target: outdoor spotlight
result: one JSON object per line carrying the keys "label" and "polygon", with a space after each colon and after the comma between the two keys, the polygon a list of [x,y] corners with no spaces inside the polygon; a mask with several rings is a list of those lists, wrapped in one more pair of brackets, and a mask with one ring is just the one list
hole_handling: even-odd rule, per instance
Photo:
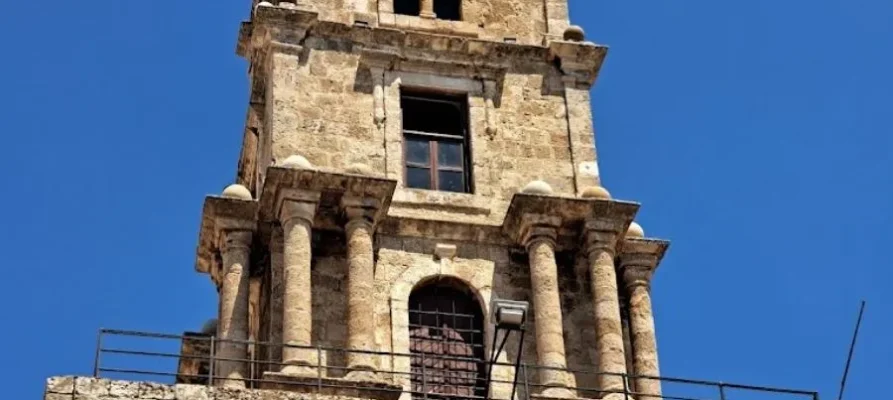
{"label": "outdoor spotlight", "polygon": [[492,303],[493,319],[498,328],[513,330],[520,330],[525,323],[529,306],[528,302],[505,300],[494,300]]}

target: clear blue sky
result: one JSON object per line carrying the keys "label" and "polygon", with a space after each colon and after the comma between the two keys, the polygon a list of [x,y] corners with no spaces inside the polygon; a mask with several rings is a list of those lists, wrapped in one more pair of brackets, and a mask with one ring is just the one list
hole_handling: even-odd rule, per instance
{"label": "clear blue sky", "polygon": [[[598,147],[604,183],[615,197],[643,202],[640,220],[648,233],[674,241],[656,279],[654,291],[663,372],[667,375],[821,390],[824,399],[835,397],[860,298],[869,302],[851,377],[848,399],[878,398],[893,373],[893,299],[890,254],[893,204],[893,3],[887,0],[615,1],[572,0],[573,21],[585,27],[589,39],[612,46],[594,95]],[[0,162],[5,190],[1,201],[0,246],[3,256],[0,301],[5,311],[0,338],[5,345],[2,379],[9,399],[39,398],[47,375],[90,373],[96,329],[110,327],[175,332],[196,328],[215,313],[215,293],[207,277],[193,272],[200,209],[204,195],[217,192],[233,180],[246,110],[246,64],[233,54],[239,21],[247,16],[250,1],[7,1],[0,13],[0,31],[7,47],[0,68],[0,112],[6,156]]]}

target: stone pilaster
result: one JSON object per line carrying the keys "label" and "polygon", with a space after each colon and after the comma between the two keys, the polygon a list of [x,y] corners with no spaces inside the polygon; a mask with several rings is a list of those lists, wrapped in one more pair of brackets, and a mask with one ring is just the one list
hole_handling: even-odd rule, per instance
{"label": "stone pilaster", "polygon": [[562,313],[558,285],[558,273],[555,255],[557,233],[555,227],[533,227],[524,242],[529,254],[532,296],[534,305],[534,316],[537,356],[537,365],[549,369],[539,369],[539,383],[547,388],[541,394],[545,397],[572,397],[572,392],[568,389],[569,383],[563,333]]}
{"label": "stone pilaster", "polygon": [[373,244],[374,226],[371,219],[374,213],[361,206],[362,201],[353,201],[345,197],[346,234],[349,266],[348,279],[348,349],[354,352],[348,353],[347,364],[350,371],[346,378],[354,380],[375,380],[372,372],[375,368],[374,358],[372,354],[360,353],[374,351],[374,319],[370,317],[374,315],[374,251]]}
{"label": "stone pilaster", "polygon": [[227,387],[245,387],[244,379],[247,377],[248,357],[249,315],[249,271],[250,249],[254,232],[240,230],[223,232],[221,250],[223,272],[220,290],[220,316],[218,326],[217,357],[231,361],[218,361],[215,376],[215,383]]}
{"label": "stone pilaster", "polygon": [[[268,311],[270,327],[269,334],[267,341],[272,344],[268,348],[269,362],[278,363],[282,361],[282,348],[277,345],[283,343],[282,337],[283,329],[282,325],[284,310],[283,312],[284,289],[283,283],[284,267],[284,250],[283,246],[284,240],[281,228],[275,227],[272,232],[269,246],[270,256],[270,270],[271,270],[269,306]],[[271,371],[280,371],[280,364],[271,364],[264,370]]]}
{"label": "stone pilaster", "polygon": [[[651,377],[659,377],[660,373],[656,341],[655,329],[650,290],[652,277],[668,245],[666,242],[646,239],[626,239],[623,246],[623,251],[620,258],[622,277],[629,301],[630,325],[633,346],[634,374],[638,376]],[[662,395],[661,383],[658,379],[638,378],[635,382],[635,390],[639,395],[639,399],[660,399]]]}
{"label": "stone pilaster", "polygon": [[547,33],[546,41],[561,40],[564,32],[569,27],[569,20],[567,0],[546,0],[545,9],[546,13]]}
{"label": "stone pilaster", "polygon": [[591,108],[590,89],[588,85],[578,84],[576,78],[571,76],[565,76],[563,80],[568,129],[568,138],[571,149],[571,161],[573,162],[575,187],[578,192],[593,185],[600,185],[599,171],[594,140],[594,128]]}
{"label": "stone pilaster", "polygon": [[316,354],[313,350],[286,346],[310,346],[312,338],[311,258],[312,223],[318,206],[319,193],[306,193],[305,199],[287,199],[282,202],[279,217],[283,228],[284,248],[283,254],[284,266],[283,281],[284,291],[282,324],[283,328],[282,337],[284,347],[282,352],[283,364],[282,373],[290,375],[312,375],[316,373],[314,368],[318,362]]}
{"label": "stone pilaster", "polygon": [[597,371],[599,375],[599,389],[605,391],[603,398],[625,389],[625,383],[626,365],[617,280],[614,262],[615,248],[619,234],[612,230],[601,230],[597,221],[587,223],[585,235],[590,272],[596,331]]}

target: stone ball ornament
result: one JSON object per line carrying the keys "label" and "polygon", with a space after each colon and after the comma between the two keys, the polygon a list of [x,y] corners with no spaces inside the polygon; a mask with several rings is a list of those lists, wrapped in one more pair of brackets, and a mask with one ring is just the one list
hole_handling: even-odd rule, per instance
{"label": "stone ball ornament", "polygon": [[641,225],[636,222],[632,222],[629,227],[625,236],[628,238],[644,238],[645,234],[644,230]]}
{"label": "stone ball ornament", "polygon": [[285,168],[298,169],[313,169],[313,165],[304,157],[300,155],[291,155],[278,165]]}
{"label": "stone ball ornament", "polygon": [[529,183],[520,191],[525,194],[547,195],[555,193],[550,185],[544,181],[540,180],[536,180]]}
{"label": "stone ball ornament", "polygon": [[584,189],[581,193],[580,197],[587,199],[611,199],[611,195],[604,187],[598,186],[592,186]]}
{"label": "stone ball ornament", "polygon": [[369,176],[375,174],[371,167],[365,164],[361,163],[355,163],[348,166],[345,170],[348,173],[352,174]]}
{"label": "stone ball ornament", "polygon": [[585,32],[583,28],[577,25],[571,25],[564,31],[563,36],[565,41],[579,42],[583,42],[585,39]]}
{"label": "stone ball ornament", "polygon": [[222,193],[222,197],[234,199],[245,200],[253,200],[251,193],[245,186],[237,184],[233,184],[228,186],[224,189]]}

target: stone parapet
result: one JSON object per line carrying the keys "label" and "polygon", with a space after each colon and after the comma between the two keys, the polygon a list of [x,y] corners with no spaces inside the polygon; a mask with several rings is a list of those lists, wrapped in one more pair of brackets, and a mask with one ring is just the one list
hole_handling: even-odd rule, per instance
{"label": "stone parapet", "polygon": [[[302,391],[266,390],[215,387],[187,384],[168,385],[151,382],[139,382],[68,376],[48,378],[43,400],[210,400],[347,400],[362,399],[367,400],[371,398],[384,399],[389,397],[375,395],[371,392],[354,389],[352,393],[338,393],[318,394],[311,391]],[[369,390],[387,393],[400,388],[379,384]]]}

